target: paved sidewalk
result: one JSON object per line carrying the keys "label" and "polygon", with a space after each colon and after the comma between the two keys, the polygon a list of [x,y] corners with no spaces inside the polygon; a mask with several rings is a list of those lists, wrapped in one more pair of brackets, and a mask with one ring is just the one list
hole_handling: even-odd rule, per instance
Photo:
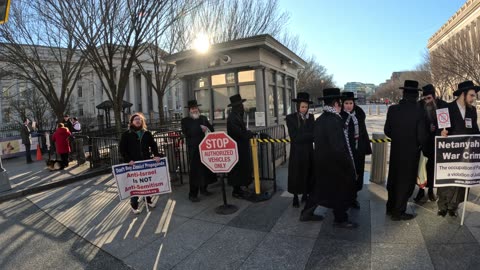
{"label": "paved sidewalk", "polygon": [[0,192],[0,202],[9,199],[26,195],[39,190],[45,190],[46,187],[51,186],[58,186],[73,182],[77,180],[87,179],[105,173],[105,170],[91,170],[89,161],[81,165],[77,165],[76,161],[70,162],[70,166],[63,170],[51,171],[46,167],[46,160],[48,159],[48,155],[44,155],[44,160],[38,161],[34,161],[33,163],[27,164],[24,157],[19,157],[8,159],[2,159],[3,166],[7,171],[12,189],[8,191]]}
{"label": "paved sidewalk", "polygon": [[[239,211],[229,216],[216,215],[214,209],[222,203],[219,184],[210,189],[215,192],[214,196],[201,198],[200,203],[192,203],[187,199],[188,185],[174,187],[174,192],[157,198],[157,207],[150,212],[144,211],[138,216],[131,213],[127,201],[119,202],[116,187],[110,174],[27,197],[28,201],[74,233],[134,269],[456,269],[477,269],[480,264],[480,207],[475,197],[467,205],[466,226],[459,226],[460,219],[441,218],[436,215],[436,203],[427,203],[422,206],[410,204],[408,208],[418,214],[417,218],[408,222],[394,222],[385,216],[386,189],[374,184],[366,184],[359,197],[362,209],[349,211],[352,218],[360,223],[360,228],[350,231],[332,227],[332,213],[323,209],[317,210],[326,213],[326,220],[317,223],[313,222],[302,223],[298,221],[300,209],[291,208],[291,195],[283,191],[278,191],[271,200],[257,204],[231,198],[229,188],[228,201],[239,207]],[[0,205],[0,225],[3,216],[9,218],[23,213],[21,206],[25,202],[18,200]],[[279,187],[285,189],[287,170],[283,165],[277,173]],[[0,241],[0,257],[21,256],[3,247],[5,241]],[[50,220],[40,218],[38,222],[50,224]],[[115,269],[114,265],[102,269]]]}

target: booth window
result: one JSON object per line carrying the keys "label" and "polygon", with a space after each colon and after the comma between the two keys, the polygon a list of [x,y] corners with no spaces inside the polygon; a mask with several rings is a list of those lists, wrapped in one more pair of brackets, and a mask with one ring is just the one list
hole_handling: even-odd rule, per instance
{"label": "booth window", "polygon": [[208,118],[210,118],[211,98],[209,89],[204,89],[200,90],[196,90],[195,93],[195,99],[196,99],[198,103],[202,105],[200,108],[200,114],[205,116]]}
{"label": "booth window", "polygon": [[249,120],[253,120],[255,116],[256,108],[256,86],[252,84],[250,85],[241,85],[239,88],[240,90],[240,94],[244,100],[245,98],[246,100],[244,103],[245,112],[249,115]]}
{"label": "booth window", "polygon": [[238,79],[239,83],[250,82],[254,82],[255,80],[254,76],[255,74],[254,70],[249,70],[247,71],[242,71],[238,73]]}
{"label": "booth window", "polygon": [[229,97],[236,94],[237,92],[235,87],[233,86],[230,86],[226,87],[222,87],[214,88],[213,91],[214,116],[214,120],[222,120],[227,118],[230,108],[228,105],[230,102]]}

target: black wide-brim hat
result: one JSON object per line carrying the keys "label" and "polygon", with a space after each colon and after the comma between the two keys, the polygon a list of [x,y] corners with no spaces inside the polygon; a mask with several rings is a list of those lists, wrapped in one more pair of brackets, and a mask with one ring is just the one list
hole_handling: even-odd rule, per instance
{"label": "black wide-brim hat", "polygon": [[356,100],[359,99],[355,97],[354,92],[342,92],[342,100]]}
{"label": "black wide-brim hat", "polygon": [[313,103],[310,99],[309,94],[305,92],[299,92],[298,94],[297,92],[297,97],[294,99],[291,100],[294,102],[298,102],[296,103],[305,102],[309,104],[313,104]]}
{"label": "black wide-brim hat", "polygon": [[401,89],[409,91],[422,91],[422,89],[418,88],[418,82],[413,80],[406,80],[404,81],[404,85],[403,87],[399,87],[399,89]]}
{"label": "black wide-brim hat", "polygon": [[480,86],[475,86],[473,82],[469,80],[467,81],[465,81],[459,84],[458,85],[458,89],[452,94],[455,96],[460,96],[462,92],[465,92],[469,90],[475,90],[476,93],[480,91]]}
{"label": "black wide-brim hat", "polygon": [[240,94],[236,94],[234,95],[230,97],[229,96],[230,102],[231,103],[226,106],[231,107],[242,103],[246,101],[246,99],[242,99]]}
{"label": "black wide-brim hat", "polygon": [[319,97],[318,100],[331,99],[337,98],[341,98],[342,96],[339,88],[325,88],[327,89],[323,89],[323,97]]}
{"label": "black wide-brim hat", "polygon": [[422,87],[423,92],[422,95],[422,96],[426,96],[430,95],[434,96],[436,95],[436,91],[434,86],[432,84],[428,84]]}
{"label": "black wide-brim hat", "polygon": [[201,104],[199,104],[198,105],[197,100],[189,100],[186,107],[184,108],[188,108],[197,107],[201,106]]}

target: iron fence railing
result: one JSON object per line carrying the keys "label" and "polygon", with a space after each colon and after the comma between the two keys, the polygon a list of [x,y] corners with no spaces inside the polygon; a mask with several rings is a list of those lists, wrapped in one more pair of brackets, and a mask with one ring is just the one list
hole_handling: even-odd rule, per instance
{"label": "iron fence railing", "polygon": [[[261,129],[255,131],[258,133],[268,135],[269,138],[278,139],[285,139],[286,137],[286,130],[284,125],[278,125],[274,126],[268,127]],[[287,158],[287,144],[285,143],[276,143],[273,145],[275,156],[275,160],[277,160],[283,158],[283,163],[286,162]]]}

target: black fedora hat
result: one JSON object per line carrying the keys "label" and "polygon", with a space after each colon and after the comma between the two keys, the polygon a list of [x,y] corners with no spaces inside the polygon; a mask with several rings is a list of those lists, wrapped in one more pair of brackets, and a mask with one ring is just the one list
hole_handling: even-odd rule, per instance
{"label": "black fedora hat", "polygon": [[325,88],[327,89],[323,89],[323,97],[319,97],[318,100],[328,99],[341,98],[342,96],[339,88]]}
{"label": "black fedora hat", "polygon": [[422,91],[422,89],[419,89],[418,86],[419,83],[417,81],[411,80],[406,80],[404,81],[404,85],[403,87],[399,87],[399,89],[414,91]]}
{"label": "black fedora hat", "polygon": [[199,104],[198,105],[197,100],[189,100],[187,106],[184,108],[188,108],[197,107],[201,106],[201,104]]}
{"label": "black fedora hat", "polygon": [[465,92],[469,90],[475,90],[476,93],[480,91],[480,86],[475,86],[473,82],[469,80],[467,81],[465,81],[459,84],[458,85],[458,89],[452,94],[455,96],[460,96],[462,92]]}
{"label": "black fedora hat", "polygon": [[428,84],[422,87],[423,92],[422,95],[422,96],[426,96],[430,95],[434,96],[436,95],[436,91],[434,86],[432,84]]}
{"label": "black fedora hat", "polygon": [[342,100],[356,100],[359,98],[355,98],[354,92],[342,92]]}
{"label": "black fedora hat", "polygon": [[297,97],[294,99],[291,100],[294,102],[298,102],[296,103],[305,102],[309,104],[311,104],[314,102],[310,101],[309,94],[305,92],[299,92],[298,94],[297,92]]}
{"label": "black fedora hat", "polygon": [[230,107],[234,106],[238,104],[240,104],[246,101],[246,99],[242,99],[240,94],[236,94],[234,95],[230,97],[229,96],[230,102],[230,104],[228,104],[228,107]]}

